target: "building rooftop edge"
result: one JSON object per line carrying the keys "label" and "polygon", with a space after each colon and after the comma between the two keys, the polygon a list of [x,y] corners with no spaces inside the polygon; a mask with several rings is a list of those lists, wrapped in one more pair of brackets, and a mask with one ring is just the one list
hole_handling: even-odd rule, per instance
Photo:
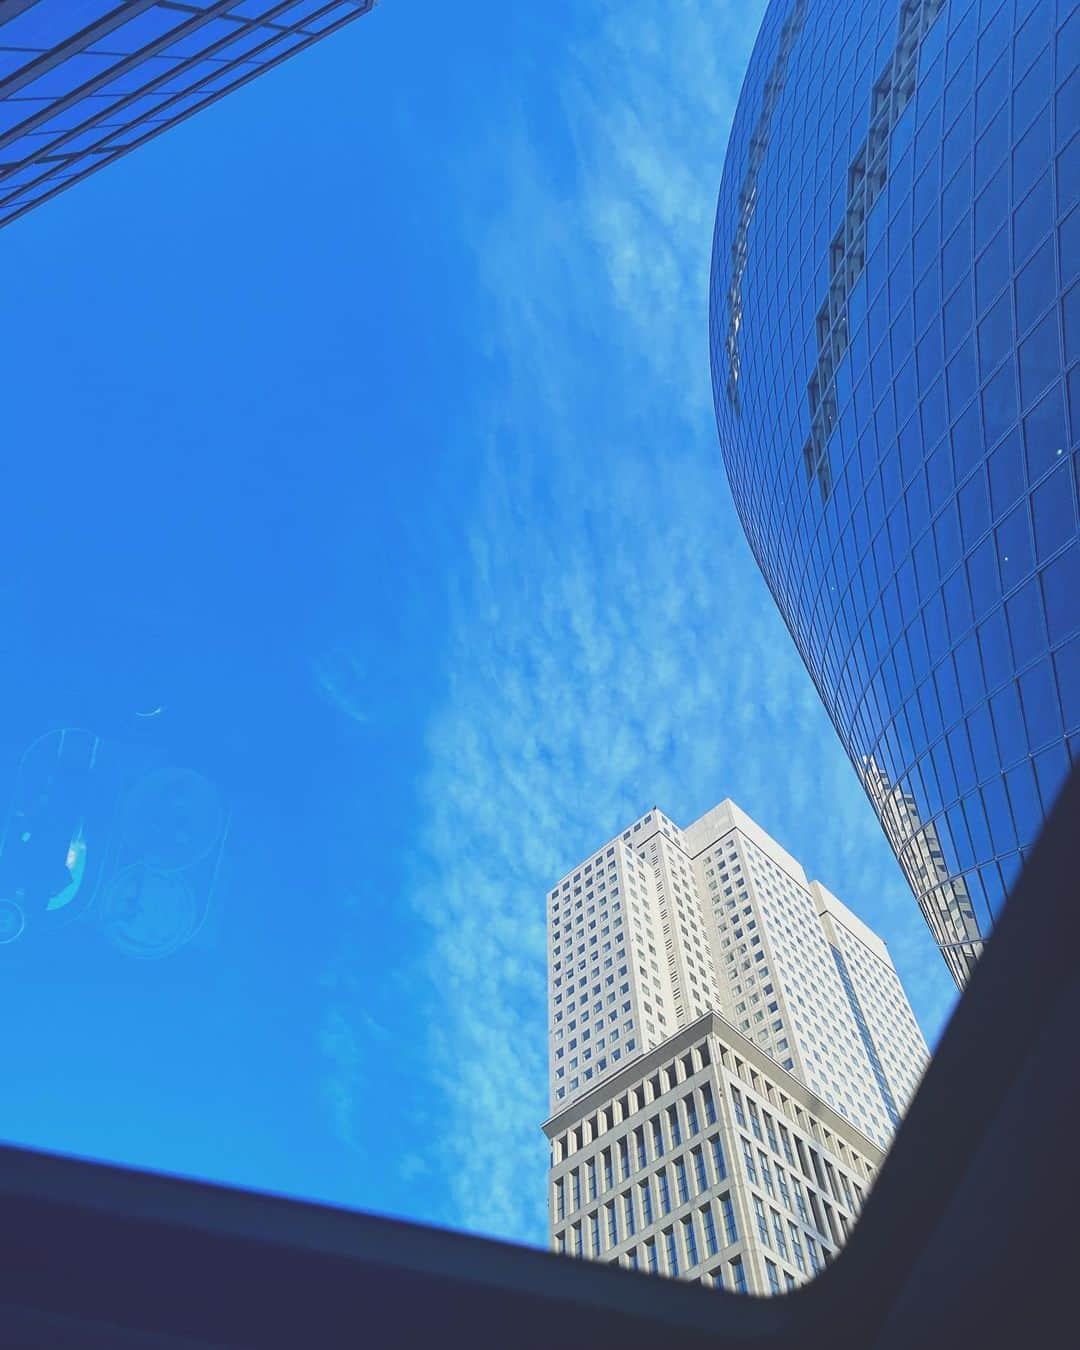
{"label": "building rooftop edge", "polygon": [[719,1013],[709,1010],[651,1049],[637,1056],[542,1122],[541,1127],[549,1141],[573,1122],[597,1109],[604,1102],[619,1095],[634,1081],[648,1075],[665,1060],[687,1049],[704,1034],[715,1033],[760,1072],[776,1081],[788,1095],[838,1133],[852,1136],[876,1167],[887,1152],[851,1121],[844,1117],[802,1082],[749,1040]]}
{"label": "building rooftop edge", "polygon": [[[556,889],[593,858],[624,840],[623,836],[651,815],[670,822],[681,837],[673,841],[694,859],[716,840],[703,837],[717,827],[716,839],[737,828],[765,852],[799,884],[809,891],[814,900],[818,914],[829,913],[870,950],[893,969],[893,963],[884,939],[837,897],[824,883],[809,877],[802,864],[731,798],[726,797],[685,827],[676,825],[669,814],[655,802],[626,826],[572,865],[547,887],[546,894]],[[649,822],[651,828],[640,832],[639,839],[643,842],[664,829],[656,818]]]}
{"label": "building rooftop edge", "polygon": [[885,940],[872,929],[821,882],[814,880],[808,884],[818,915],[827,915],[846,929],[870,951],[892,969],[895,969]]}

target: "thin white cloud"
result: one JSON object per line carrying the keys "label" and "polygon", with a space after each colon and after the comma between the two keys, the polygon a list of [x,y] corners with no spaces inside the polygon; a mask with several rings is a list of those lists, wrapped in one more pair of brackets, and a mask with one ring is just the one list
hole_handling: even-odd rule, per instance
{"label": "thin white cloud", "polygon": [[314,664],[314,675],[316,686],[325,699],[355,721],[362,722],[368,720],[363,693],[364,686],[363,671],[353,653],[339,644],[325,653]]}
{"label": "thin white cloud", "polygon": [[[503,214],[477,233],[476,268],[489,316],[489,341],[505,372],[504,398],[484,403],[464,434],[486,447],[468,558],[452,579],[446,699],[430,724],[413,905],[431,939],[423,967],[435,1008],[427,1061],[446,1108],[434,1155],[451,1188],[441,1220],[511,1239],[544,1243],[546,1147],[538,1126],[547,1112],[544,890],[562,871],[654,801],[685,821],[730,794],[870,922],[891,934],[917,914],[743,540],[724,482],[709,400],[705,307],[712,219],[726,135],[761,4],[724,10],[704,0],[607,6],[601,23],[570,42],[565,69],[552,73],[576,156],[572,192],[522,129],[500,128],[500,141],[516,146],[507,164]],[[349,1094],[359,1090],[346,1000],[334,999],[328,1021],[334,1109],[345,1119]],[[924,977],[923,1023],[944,1015],[947,978],[935,969]],[[909,950],[894,950],[903,974],[923,967],[930,947],[915,931]]]}

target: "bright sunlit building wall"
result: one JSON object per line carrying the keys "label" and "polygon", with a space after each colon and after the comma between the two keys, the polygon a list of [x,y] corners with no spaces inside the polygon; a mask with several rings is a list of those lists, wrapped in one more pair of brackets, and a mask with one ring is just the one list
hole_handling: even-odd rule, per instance
{"label": "bright sunlit building wall", "polygon": [[822,886],[808,880],[800,864],[733,803],[726,800],[683,831],[656,807],[560,879],[548,895],[550,1105],[560,1112],[628,1062],[656,1048],[707,1011],[717,1011],[760,1050],[878,1145],[884,1148],[926,1065],[927,1049],[884,943]]}
{"label": "bright sunlit building wall", "polygon": [[557,1252],[766,1297],[787,1291],[817,1274],[846,1240],[883,1156],[882,1150],[720,1016],[707,1011],[655,1047],[609,1074],[544,1124],[551,1147],[549,1206],[551,1245]]}
{"label": "bright sunlit building wall", "polygon": [[1080,272],[1080,12],[1067,0],[772,0],[755,47],[735,117],[718,201],[711,280],[710,345],[718,431],[734,500],[752,549],[952,973],[963,984],[1073,759],[1080,753],[1080,541],[1078,537]]}
{"label": "bright sunlit building wall", "polygon": [[550,1101],[549,1237],[556,1251],[761,1295],[783,1292],[815,1274],[846,1239],[885,1148],[928,1060],[925,1044],[884,943],[734,803],[725,800],[684,830],[656,807],[562,877],[548,894]]}

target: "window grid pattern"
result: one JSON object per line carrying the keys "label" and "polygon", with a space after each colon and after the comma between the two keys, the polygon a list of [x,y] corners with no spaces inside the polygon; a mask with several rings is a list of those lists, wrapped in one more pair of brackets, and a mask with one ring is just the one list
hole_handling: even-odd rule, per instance
{"label": "window grid pattern", "polygon": [[38,0],[28,6],[16,4],[9,19],[0,18],[0,226],[10,221],[372,9],[376,0],[205,0],[185,4],[151,0]]}
{"label": "window grid pattern", "polygon": [[[1068,0],[947,0],[941,7],[896,0],[811,0],[785,62],[784,86],[767,88],[793,5],[772,0],[754,51],[736,116],[718,202],[710,307],[710,343],[718,430],[733,497],[752,550],[950,969],[963,984],[1080,746],[1080,80],[1080,15]],[[812,416],[806,391],[817,377],[819,398],[829,391],[827,492],[806,490]],[[853,216],[848,253],[853,163],[876,136],[885,177]],[[731,257],[739,250],[739,410],[728,397]],[[882,114],[883,72],[897,73],[897,60],[913,74]],[[755,161],[758,183],[752,219],[744,230],[740,193]],[[835,265],[849,269],[820,329]],[[755,127],[771,100],[768,145],[755,150]]]}
{"label": "window grid pattern", "polygon": [[[657,807],[565,874],[548,892],[549,1086],[553,1110],[595,1091],[598,1081],[623,1072],[627,1059],[646,1055],[709,1008],[725,1011],[742,1033],[881,1145],[894,1128],[828,945],[840,942],[896,1103],[902,1112],[925,1061],[926,1049],[886,949],[840,902],[807,878],[801,868],[732,803],[726,801],[681,831]],[[696,1135],[714,1107],[703,1091],[701,1100],[685,1096],[634,1138],[638,1155],[678,1146],[683,1137]],[[842,925],[827,942],[825,933],[834,920],[819,912],[822,903]]]}
{"label": "window grid pattern", "polygon": [[907,107],[915,90],[917,62],[922,38],[943,9],[946,0],[903,0],[900,7],[898,41],[874,87],[869,132],[852,161],[848,175],[848,197],[843,221],[829,248],[829,290],[816,318],[819,357],[807,389],[812,431],[803,452],[808,484],[817,479],[823,504],[827,500],[832,484],[826,446],[836,423],[836,370],[847,348],[848,297],[862,274],[866,256],[866,219],[886,184],[892,130]]}
{"label": "window grid pattern", "polygon": [[[745,1260],[751,1292],[767,1292],[757,1252],[765,1245],[780,1261],[785,1283],[809,1277],[797,1258],[815,1241],[823,1252],[835,1248],[847,1232],[881,1155],[870,1141],[853,1130],[843,1138],[774,1087],[726,1045],[712,1036],[639,1079],[603,1108],[554,1134],[551,1188],[552,1247],[559,1252],[709,1283],[717,1271],[713,1258]],[[674,1103],[702,1105],[707,1085],[717,1115],[715,1124],[659,1154],[651,1152],[642,1168],[631,1144],[636,1132],[658,1115],[664,1121]],[[771,1160],[754,1175],[758,1187],[766,1171],[773,1182],[768,1201],[743,1178],[741,1168],[730,1174],[724,1149],[741,1151],[751,1143],[735,1123],[735,1093],[748,1123],[756,1116],[764,1124],[762,1144]],[[634,1166],[629,1178],[604,1169],[603,1158],[620,1154],[623,1139]],[[784,1166],[801,1168],[802,1182],[777,1188]],[[695,1071],[680,1079],[675,1066],[688,1063]],[[663,1092],[659,1098],[650,1095],[654,1074]],[[601,1189],[592,1193],[593,1175]],[[788,1228],[800,1238],[789,1242]]]}

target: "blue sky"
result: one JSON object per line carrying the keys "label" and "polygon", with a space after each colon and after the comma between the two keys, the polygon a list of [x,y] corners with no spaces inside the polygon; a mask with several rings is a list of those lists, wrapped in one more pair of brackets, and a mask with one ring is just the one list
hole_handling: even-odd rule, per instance
{"label": "blue sky", "polygon": [[30,930],[0,950],[9,1049],[0,1116],[8,1140],[342,1203],[541,1244],[544,1239],[544,892],[551,879],[654,802],[683,823],[730,795],[887,939],[928,1038],[937,1038],[954,990],[751,559],[727,494],[709,401],[706,306],[712,215],[731,115],[762,7],[693,1],[454,6],[384,0],[376,12],[0,233],[0,283],[8,334],[4,535],[13,564],[0,587],[5,687],[0,745],[5,798],[21,751],[50,727],[90,726],[127,762],[189,766],[217,785],[232,815],[207,921],[196,940],[163,961],[135,961],[106,940],[92,913],[58,931]]}

